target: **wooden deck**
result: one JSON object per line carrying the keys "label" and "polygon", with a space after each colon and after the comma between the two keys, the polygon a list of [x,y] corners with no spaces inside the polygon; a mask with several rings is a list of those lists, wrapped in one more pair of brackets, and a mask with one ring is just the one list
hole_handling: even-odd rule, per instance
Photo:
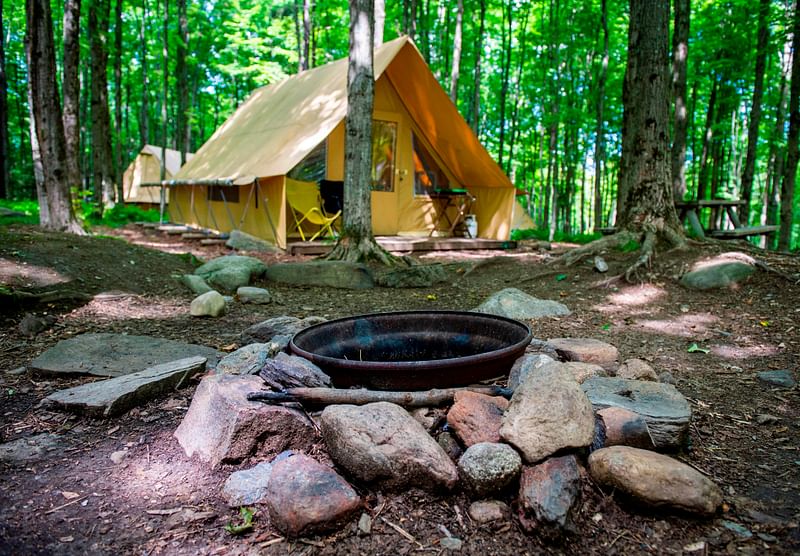
{"label": "wooden deck", "polygon": [[[408,253],[443,250],[503,250],[516,248],[516,242],[509,240],[505,241],[476,238],[448,237],[415,237],[379,236],[375,238],[381,246],[392,253]],[[328,253],[333,247],[334,243],[330,241],[294,242],[290,241],[287,246],[287,253],[293,255],[320,255]]]}

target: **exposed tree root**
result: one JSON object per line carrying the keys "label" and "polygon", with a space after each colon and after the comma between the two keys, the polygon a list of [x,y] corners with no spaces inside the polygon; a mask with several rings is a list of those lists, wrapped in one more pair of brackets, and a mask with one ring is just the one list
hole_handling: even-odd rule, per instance
{"label": "exposed tree root", "polygon": [[577,248],[570,250],[554,260],[549,264],[563,264],[567,266],[571,266],[590,256],[596,255],[609,249],[621,246],[631,241],[638,241],[641,235],[628,231],[624,230],[616,233],[599,239]]}
{"label": "exposed tree root", "polygon": [[339,260],[358,263],[375,262],[388,266],[407,266],[408,262],[404,258],[395,256],[384,249],[371,237],[354,238],[346,236],[342,236],[339,240],[334,248],[324,259],[329,260]]}

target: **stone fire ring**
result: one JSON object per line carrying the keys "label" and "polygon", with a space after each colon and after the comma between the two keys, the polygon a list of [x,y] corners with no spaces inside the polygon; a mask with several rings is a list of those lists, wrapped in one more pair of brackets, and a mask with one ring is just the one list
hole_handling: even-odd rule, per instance
{"label": "stone fire ring", "polygon": [[289,344],[292,352],[313,362],[329,375],[337,387],[363,386],[383,390],[416,390],[467,385],[507,374],[516,359],[521,356],[533,337],[529,327],[522,322],[495,315],[461,311],[404,311],[361,315],[338,319],[315,325],[298,332]]}

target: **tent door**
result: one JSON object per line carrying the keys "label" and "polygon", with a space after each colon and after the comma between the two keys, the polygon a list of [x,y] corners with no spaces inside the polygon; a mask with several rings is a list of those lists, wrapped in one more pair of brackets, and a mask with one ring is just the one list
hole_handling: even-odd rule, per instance
{"label": "tent door", "polygon": [[373,234],[378,235],[394,235],[398,228],[398,187],[401,175],[402,157],[398,157],[400,150],[399,138],[402,137],[401,121],[400,114],[376,111],[373,123],[373,138],[372,151],[373,159],[372,182],[372,216]]}

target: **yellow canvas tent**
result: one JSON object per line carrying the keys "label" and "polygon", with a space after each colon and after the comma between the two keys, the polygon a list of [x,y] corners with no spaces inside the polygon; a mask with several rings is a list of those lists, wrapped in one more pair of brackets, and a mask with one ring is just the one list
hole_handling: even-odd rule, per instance
{"label": "yellow canvas tent", "polygon": [[[344,122],[347,106],[347,59],[343,59],[296,75],[281,82],[257,89],[198,151],[173,179],[170,216],[173,220],[224,232],[235,228],[269,240],[285,249],[288,232],[294,223],[286,201],[286,179],[305,181],[343,180],[344,154]],[[466,190],[475,199],[471,209],[478,222],[478,237],[506,240],[510,233],[515,187],[483,147],[432,74],[412,41],[405,36],[384,44],[375,50],[374,69],[376,82],[374,108],[372,222],[375,235],[430,235],[445,203],[440,191]],[[450,215],[457,208],[449,206]]]}
{"label": "yellow canvas tent", "polygon": [[[123,174],[123,195],[125,203],[160,204],[160,187],[140,187],[144,183],[155,183],[161,181],[160,174],[162,148],[157,146],[145,145],[128,167]],[[166,149],[166,179],[172,179],[180,168],[180,152],[172,149]],[[192,157],[193,153],[187,153],[187,160]]]}
{"label": "yellow canvas tent", "polygon": [[517,229],[521,230],[528,229],[535,229],[536,226],[530,215],[527,212],[525,208],[518,199],[513,206],[513,212],[512,216],[511,229]]}

